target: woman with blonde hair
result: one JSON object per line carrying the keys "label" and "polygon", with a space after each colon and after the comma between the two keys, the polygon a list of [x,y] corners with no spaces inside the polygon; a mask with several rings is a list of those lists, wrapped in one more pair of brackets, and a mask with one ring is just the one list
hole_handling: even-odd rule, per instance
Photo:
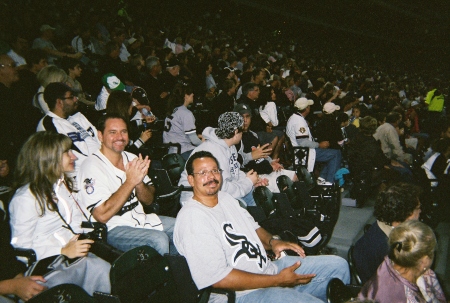
{"label": "woman with blonde hair", "polygon": [[94,291],[110,292],[109,270],[111,266],[107,262],[90,253],[90,247],[94,241],[89,239],[80,240],[79,236],[83,231],[80,223],[87,218],[73,195],[71,182],[64,174],[74,169],[74,163],[77,159],[71,150],[72,142],[69,137],[55,132],[38,132],[31,136],[24,145],[19,153],[15,175],[15,192],[10,203],[11,244],[16,247],[33,249],[36,254],[37,262],[30,267],[25,275],[42,275],[46,281],[43,285],[50,287],[65,283],[72,283],[82,287],[92,295]]}
{"label": "woman with blonde hair", "polygon": [[41,111],[45,116],[50,110],[45,100],[43,95],[44,91],[48,84],[58,82],[67,84],[68,80],[68,76],[64,70],[59,68],[54,65],[48,65],[41,70],[37,75],[37,79],[41,86],[39,88],[32,101],[33,105]]}
{"label": "woman with blonde hair", "polygon": [[388,303],[399,302],[416,303],[447,302],[441,287],[433,270],[430,268],[433,262],[436,246],[436,239],[432,229],[422,222],[415,220],[411,220],[402,223],[393,229],[389,237],[389,253],[379,267],[376,274],[364,285],[359,294],[359,299],[372,299],[379,303]]}

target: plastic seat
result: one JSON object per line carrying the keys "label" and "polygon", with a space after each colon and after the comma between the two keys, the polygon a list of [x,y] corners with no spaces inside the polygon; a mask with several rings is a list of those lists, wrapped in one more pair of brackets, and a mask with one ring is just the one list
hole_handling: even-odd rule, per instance
{"label": "plastic seat", "polygon": [[173,154],[168,154],[163,156],[162,161],[162,168],[166,170],[173,185],[177,185],[183,171],[185,167],[185,162],[186,162],[180,154],[176,153],[171,153]]}
{"label": "plastic seat", "polygon": [[176,302],[177,298],[177,290],[172,276],[170,272],[170,266],[166,259],[152,248],[147,246],[140,246],[126,252],[112,264],[110,274],[112,295],[117,295],[122,302]]}
{"label": "plastic seat", "polygon": [[62,302],[67,303],[77,303],[81,302],[86,303],[96,303],[97,301],[83,290],[84,289],[74,284],[60,284],[45,291],[34,297],[26,302],[33,303],[58,303]]}
{"label": "plastic seat", "polygon": [[353,256],[354,245],[351,245],[348,251],[347,258],[349,265],[350,269],[350,273],[352,277],[356,284],[360,286],[362,285],[362,281],[357,271]]}
{"label": "plastic seat", "polygon": [[327,287],[327,303],[343,303],[357,296],[361,288],[360,286],[349,285],[345,285],[341,280],[337,278],[333,278],[329,283]]}

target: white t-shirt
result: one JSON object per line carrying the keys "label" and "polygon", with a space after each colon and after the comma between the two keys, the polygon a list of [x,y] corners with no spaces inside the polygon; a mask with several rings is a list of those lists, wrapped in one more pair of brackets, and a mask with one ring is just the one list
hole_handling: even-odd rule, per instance
{"label": "white t-shirt", "polygon": [[[207,287],[225,278],[233,268],[248,272],[258,274],[275,275],[278,270],[277,266],[268,259],[265,249],[256,232],[260,226],[246,210],[241,207],[238,202],[227,193],[219,191],[219,204],[212,208],[206,206],[195,200],[191,199],[185,204],[178,214],[174,230],[174,243],[179,253],[186,257],[194,281],[199,289]],[[237,298],[255,290],[236,291]]]}

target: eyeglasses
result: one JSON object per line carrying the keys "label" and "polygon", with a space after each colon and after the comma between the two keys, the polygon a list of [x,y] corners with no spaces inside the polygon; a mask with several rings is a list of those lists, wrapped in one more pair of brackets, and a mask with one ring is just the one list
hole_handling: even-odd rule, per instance
{"label": "eyeglasses", "polygon": [[219,174],[224,170],[220,169],[213,169],[211,170],[207,170],[196,173],[192,173],[191,175],[198,175],[202,177],[204,177],[210,174],[211,172],[213,175],[217,175]]}
{"label": "eyeglasses", "polygon": [[13,68],[17,67],[17,66],[16,62],[13,62],[9,64],[0,64],[0,67],[9,67]]}

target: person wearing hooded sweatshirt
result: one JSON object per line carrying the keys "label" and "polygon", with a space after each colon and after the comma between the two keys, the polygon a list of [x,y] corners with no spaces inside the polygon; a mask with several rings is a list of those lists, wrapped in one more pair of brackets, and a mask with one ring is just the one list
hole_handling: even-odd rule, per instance
{"label": "person wearing hooded sweatshirt", "polygon": [[[255,171],[251,170],[246,173],[240,170],[240,164],[238,161],[238,152],[235,145],[241,141],[244,121],[241,115],[235,112],[227,112],[219,116],[218,123],[218,128],[206,127],[202,134],[205,141],[194,149],[191,154],[200,151],[207,151],[213,154],[217,158],[222,174],[223,181],[221,190],[230,194],[233,198],[242,200],[249,206],[256,205],[252,195],[254,187],[262,185],[264,186],[268,184],[267,179],[260,179]],[[257,150],[247,154],[241,154],[244,158],[245,163],[253,158],[267,157],[272,150],[259,147]],[[192,192],[182,192],[179,203],[183,204],[192,197]],[[190,186],[187,180],[187,172],[185,168],[180,178],[179,185]]]}

